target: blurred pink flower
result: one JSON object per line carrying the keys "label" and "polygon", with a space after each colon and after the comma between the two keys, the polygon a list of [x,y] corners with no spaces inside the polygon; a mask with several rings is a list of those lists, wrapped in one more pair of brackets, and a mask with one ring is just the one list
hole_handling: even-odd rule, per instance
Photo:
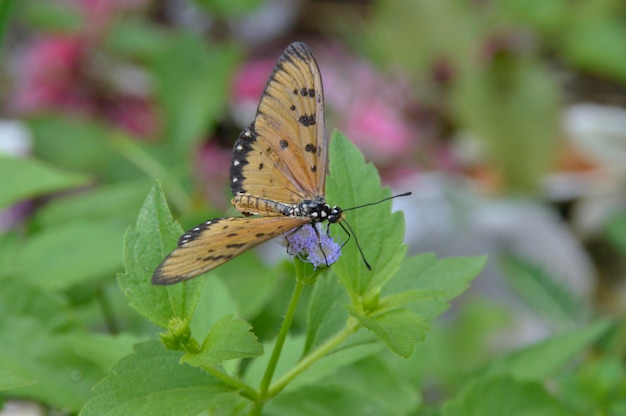
{"label": "blurred pink flower", "polygon": [[368,62],[351,56],[346,50],[328,48],[321,48],[317,55],[323,75],[327,112],[330,121],[334,120],[335,126],[361,148],[367,158],[377,164],[378,168],[399,168],[405,165],[413,165],[420,142],[421,131],[415,120],[407,116],[417,105],[410,93],[411,86],[401,76],[391,77],[379,72]]}
{"label": "blurred pink flower", "polygon": [[36,40],[28,45],[22,56],[18,57],[15,74],[16,78],[14,94],[10,103],[10,107],[19,112],[31,112],[52,109],[89,110],[90,104],[84,87],[78,80],[80,72],[80,66],[85,45],[80,39],[72,37],[50,37]]}
{"label": "blurred pink flower", "polygon": [[257,103],[264,89],[275,63],[275,58],[261,58],[263,59],[253,60],[246,63],[242,66],[234,77],[232,89],[233,97],[235,101],[254,99]]}

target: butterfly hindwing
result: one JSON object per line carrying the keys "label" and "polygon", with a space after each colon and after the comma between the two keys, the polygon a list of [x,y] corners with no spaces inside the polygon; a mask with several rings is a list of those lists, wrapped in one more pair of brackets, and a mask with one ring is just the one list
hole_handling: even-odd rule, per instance
{"label": "butterfly hindwing", "polygon": [[250,194],[285,203],[297,203],[303,200],[324,196],[327,164],[327,141],[324,134],[324,112],[323,89],[319,68],[311,51],[307,45],[301,42],[297,42],[290,45],[280,57],[271,75],[260,102],[255,120],[250,127],[243,132],[233,148],[233,158],[231,168],[231,187],[234,194]]}
{"label": "butterfly hindwing", "polygon": [[152,278],[152,284],[167,285],[190,279],[213,269],[246,251],[270,239],[308,222],[304,217],[282,217],[236,217],[216,219],[203,223],[185,233],[180,237],[177,248],[166,257],[156,270]]}

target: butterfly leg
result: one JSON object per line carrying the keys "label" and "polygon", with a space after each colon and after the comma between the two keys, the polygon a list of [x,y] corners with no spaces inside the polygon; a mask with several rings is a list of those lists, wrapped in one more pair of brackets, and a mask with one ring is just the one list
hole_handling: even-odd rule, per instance
{"label": "butterfly leg", "polygon": [[318,243],[320,251],[322,254],[323,255],[326,266],[328,267],[330,266],[328,262],[328,260],[326,254],[323,249],[322,244],[322,239],[320,233],[319,235],[319,231],[315,225],[314,223],[312,226],[318,239]]}

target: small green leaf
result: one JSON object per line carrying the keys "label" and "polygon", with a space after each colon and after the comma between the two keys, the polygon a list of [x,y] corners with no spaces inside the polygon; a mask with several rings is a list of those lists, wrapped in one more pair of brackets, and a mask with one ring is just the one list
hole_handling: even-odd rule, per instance
{"label": "small green leaf", "polygon": [[20,158],[3,155],[0,155],[0,177],[5,178],[11,178],[11,180],[3,180],[3,184],[0,190],[0,211],[17,202],[34,197],[64,190],[87,184],[90,179],[84,175],[64,171],[41,161],[31,158]]}
{"label": "small green leaf", "polygon": [[570,416],[572,412],[548,394],[540,383],[524,382],[505,377],[498,378],[480,379],[475,380],[454,399],[445,404],[442,412],[442,416],[500,416],[504,415],[511,416]]}
{"label": "small green leaf", "polygon": [[256,357],[263,354],[263,348],[254,334],[251,330],[252,326],[247,322],[241,319],[236,318],[232,315],[227,315],[215,323],[207,335],[202,346],[201,352],[194,354],[189,353],[182,357],[182,361],[194,366],[217,366],[228,360]]}
{"label": "small green leaf", "polygon": [[356,317],[363,326],[371,331],[382,341],[386,344],[391,351],[403,358],[409,358],[412,354],[416,343],[421,342],[425,339],[425,335],[429,328],[428,324],[423,317],[414,313],[407,309],[398,309],[372,317],[368,317],[351,310],[351,314]]}
{"label": "small green leaf", "polygon": [[591,346],[596,340],[607,332],[611,324],[607,321],[599,321],[585,328],[577,328],[566,333],[554,336],[536,344],[491,362],[485,371],[487,375],[510,375],[518,379],[539,382],[555,374]]}
{"label": "small green leaf", "polygon": [[80,412],[81,416],[96,415],[100,416],[113,415],[117,416],[132,415],[197,415],[208,408],[220,405],[236,399],[237,392],[198,369],[178,363],[182,353],[166,350],[159,342],[151,341],[135,345],[134,353],[122,359],[112,370],[111,374],[103,379],[94,389],[94,396]]}
{"label": "small green leaf", "polygon": [[152,285],[151,278],[155,269],[169,252],[175,248],[176,242],[182,233],[180,226],[175,223],[165,200],[161,186],[157,183],[149,193],[141,209],[136,225],[131,227],[127,230],[124,247],[124,260],[126,271],[118,275],[118,284],[127,297],[132,307],[148,319],[161,327],[166,328],[171,318],[179,317],[189,322],[193,313],[200,293],[197,286],[202,283],[201,279],[195,279],[176,285],[157,287]]}
{"label": "small green leaf", "polygon": [[[375,291],[397,272],[407,248],[403,243],[404,233],[404,222],[402,212],[391,213],[391,201],[350,211],[345,214],[345,219],[350,225],[355,234],[351,238],[360,242],[364,255],[372,266],[372,272],[366,268],[355,241],[350,241],[343,247],[340,259],[332,268],[351,296],[364,296]],[[329,167],[330,175],[327,181],[327,199],[330,205],[339,205],[345,209],[368,203],[376,202],[391,195],[389,189],[381,187],[380,178],[374,166],[370,163],[366,163],[361,152],[340,133],[335,130],[330,144]],[[335,226],[333,232],[334,236],[340,236],[344,233]]]}

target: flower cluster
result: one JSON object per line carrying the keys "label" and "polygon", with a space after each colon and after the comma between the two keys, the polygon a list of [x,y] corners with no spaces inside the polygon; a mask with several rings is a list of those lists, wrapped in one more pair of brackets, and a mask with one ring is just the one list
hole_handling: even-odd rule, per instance
{"label": "flower cluster", "polygon": [[308,224],[301,227],[295,231],[285,234],[285,238],[283,243],[287,248],[288,255],[297,256],[302,260],[311,263],[316,268],[322,266],[329,266],[338,260],[341,253],[341,247],[326,231],[321,223],[313,225]]}

